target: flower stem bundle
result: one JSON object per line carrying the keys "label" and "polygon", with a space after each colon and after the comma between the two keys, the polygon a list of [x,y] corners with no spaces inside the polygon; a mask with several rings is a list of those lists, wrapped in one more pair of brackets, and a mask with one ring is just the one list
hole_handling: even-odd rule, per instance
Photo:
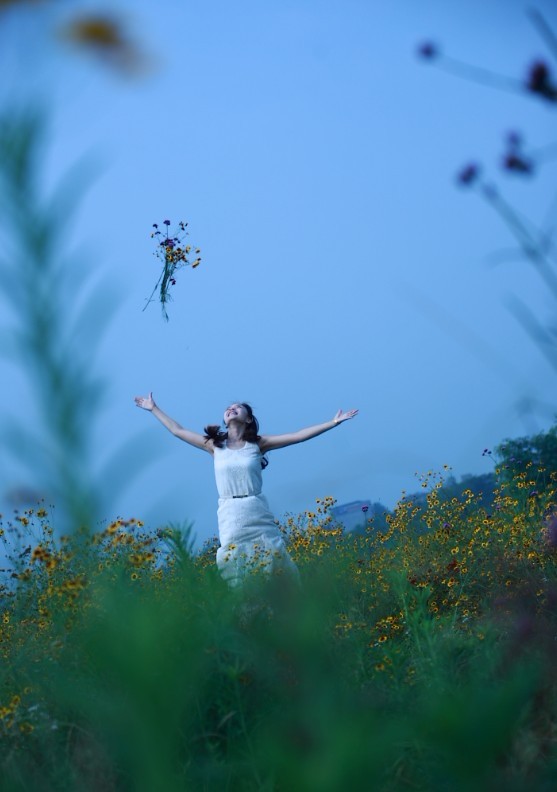
{"label": "flower stem bundle", "polygon": [[[153,224],[153,231],[150,237],[156,240],[156,247],[154,255],[162,262],[162,271],[156,284],[143,310],[153,301],[153,296],[159,289],[159,298],[164,319],[168,322],[167,303],[171,300],[170,287],[176,284],[175,272],[186,266],[191,266],[193,270],[200,264],[201,260],[199,256],[200,249],[184,243],[188,233],[186,229],[188,225],[181,220],[178,224],[178,229],[176,233],[171,235],[169,228],[171,223],[166,219],[163,223],[166,229],[165,233],[159,229],[158,224]],[[191,260],[192,253],[197,257]]]}

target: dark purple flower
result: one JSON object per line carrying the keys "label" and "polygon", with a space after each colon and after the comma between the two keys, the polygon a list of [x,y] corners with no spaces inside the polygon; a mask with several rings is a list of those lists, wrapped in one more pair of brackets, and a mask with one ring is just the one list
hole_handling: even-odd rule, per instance
{"label": "dark purple flower", "polygon": [[471,163],[463,168],[459,173],[457,177],[458,183],[464,186],[469,186],[478,178],[479,174],[479,167],[475,164]]}
{"label": "dark purple flower", "polygon": [[170,281],[172,285],[176,285],[176,280],[173,278],[171,278]]}
{"label": "dark purple flower", "polygon": [[520,155],[517,153],[511,151],[503,158],[503,167],[507,170],[524,174],[531,174],[533,171],[533,162]]}
{"label": "dark purple flower", "polygon": [[549,78],[549,69],[546,63],[542,61],[537,61],[531,66],[528,78],[528,87],[532,90],[538,90],[546,84]]}
{"label": "dark purple flower", "polygon": [[169,239],[165,239],[160,242],[161,245],[168,248],[173,248],[175,244],[175,243],[174,239],[170,238]]}
{"label": "dark purple flower", "polygon": [[164,220],[164,224],[167,226],[170,226],[170,220]]}
{"label": "dark purple flower", "polygon": [[439,55],[439,51],[435,44],[431,42],[425,42],[418,47],[418,56],[422,58],[427,60],[431,60],[435,58]]}
{"label": "dark purple flower", "polygon": [[154,223],[153,226],[154,228],[158,228],[158,224]]}
{"label": "dark purple flower", "polygon": [[367,512],[369,508],[367,505],[363,505],[365,506],[362,506],[362,511],[364,514],[367,513]]}
{"label": "dark purple flower", "polygon": [[545,62],[541,61],[537,61],[531,67],[529,72],[526,86],[528,90],[541,96],[550,101],[557,101],[557,87],[551,81],[549,68]]}
{"label": "dark purple flower", "polygon": [[528,498],[529,497],[532,498],[538,495],[538,491],[536,490],[532,490],[529,494]]}

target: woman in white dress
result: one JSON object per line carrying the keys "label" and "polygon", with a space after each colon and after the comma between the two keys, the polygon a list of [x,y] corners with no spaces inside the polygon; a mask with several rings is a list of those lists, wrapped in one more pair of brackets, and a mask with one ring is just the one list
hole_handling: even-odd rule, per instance
{"label": "woman in white dress", "polygon": [[217,511],[220,546],[217,552],[217,565],[224,578],[233,586],[241,584],[247,574],[253,571],[262,571],[269,574],[281,574],[298,579],[298,570],[290,557],[262,490],[262,470],[267,466],[266,452],[309,440],[354,417],[358,410],[345,411],[339,410],[332,420],[291,433],[278,435],[259,435],[259,426],[250,406],[244,402],[229,405],[224,414],[225,431],[214,425],[206,427],[204,436],[184,428],[161,410],[155,403],[151,392],[148,397],[135,397],[135,405],[151,412],[173,435],[195,447],[210,453],[214,459],[215,476],[219,498]]}

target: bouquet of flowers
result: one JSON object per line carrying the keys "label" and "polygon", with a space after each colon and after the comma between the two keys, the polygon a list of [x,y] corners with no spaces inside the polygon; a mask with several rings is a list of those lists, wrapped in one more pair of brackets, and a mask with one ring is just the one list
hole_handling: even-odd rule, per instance
{"label": "bouquet of flowers", "polygon": [[188,224],[180,220],[177,231],[174,235],[170,234],[169,228],[171,224],[169,220],[164,220],[163,224],[166,228],[165,232],[160,231],[157,223],[153,224],[153,231],[150,237],[156,240],[156,248],[154,254],[162,263],[163,267],[161,274],[143,310],[153,301],[153,296],[159,288],[159,297],[164,318],[168,321],[169,317],[165,305],[172,299],[168,289],[176,284],[175,273],[180,269],[186,266],[191,266],[193,270],[200,264],[201,258],[199,257],[200,249],[196,247],[193,251],[196,258],[190,261],[193,246],[183,243],[188,234],[186,230]]}

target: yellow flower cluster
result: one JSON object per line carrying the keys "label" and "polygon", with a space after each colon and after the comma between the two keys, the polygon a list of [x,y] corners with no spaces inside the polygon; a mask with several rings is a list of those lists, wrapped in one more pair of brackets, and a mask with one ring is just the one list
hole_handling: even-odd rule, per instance
{"label": "yellow flower cluster", "polygon": [[42,545],[38,545],[32,552],[31,557],[31,562],[39,561],[39,562],[43,563],[47,571],[51,572],[56,568],[58,561],[55,554],[54,554]]}
{"label": "yellow flower cluster", "polygon": [[[8,704],[0,705],[0,732],[13,732],[14,730],[22,734],[28,734],[32,732],[34,727],[29,721],[22,718],[22,701],[20,695],[14,694]],[[24,692],[29,693],[31,688],[26,688]]]}
{"label": "yellow flower cluster", "polygon": [[41,533],[41,539],[34,547],[30,545],[16,559],[15,568],[10,576],[19,589],[7,594],[6,602],[25,591],[25,597],[35,605],[26,609],[25,614],[16,620],[13,609],[7,606],[0,615],[0,658],[7,657],[14,648],[12,642],[17,634],[22,641],[26,630],[37,630],[37,635],[51,629],[53,614],[65,614],[68,628],[81,609],[91,607],[91,597],[85,594],[97,574],[112,574],[113,578],[118,574],[117,567],[123,565],[130,569],[132,580],[146,573],[155,579],[160,579],[160,571],[155,568],[159,553],[156,536],[139,533],[144,523],[137,518],[113,520],[103,531],[84,536],[61,536],[58,542],[53,535],[53,529],[45,521],[48,512],[42,507],[34,513],[31,509],[8,525],[8,532],[16,532],[22,526],[34,535]]}
{"label": "yellow flower cluster", "polygon": [[[483,505],[482,496],[468,489],[461,496],[448,498],[444,494],[442,477],[429,472],[420,478],[427,492],[420,498],[403,496],[391,514],[386,515],[387,530],[376,529],[371,519],[365,534],[346,534],[335,524],[330,511],[335,499],[317,500],[317,508],[297,518],[289,516],[281,527],[293,558],[301,568],[314,564],[323,556],[334,553],[337,574],[348,574],[351,586],[359,593],[350,610],[341,609],[334,627],[337,636],[345,636],[355,631],[364,631],[370,651],[377,657],[374,666],[377,671],[387,671],[411,627],[414,613],[424,611],[433,622],[448,619],[455,628],[478,635],[474,620],[486,615],[486,603],[498,590],[507,596],[518,596],[530,579],[536,580],[547,564],[554,563],[557,539],[548,540],[548,521],[557,498],[555,476],[551,477],[551,487],[535,493],[536,480],[530,467],[515,477],[514,485],[501,483],[489,508]],[[544,604],[545,591],[539,589],[540,607]],[[393,644],[386,656],[382,649]]]}
{"label": "yellow flower cluster", "polygon": [[[190,245],[186,245],[185,247],[177,247],[173,248],[169,247],[165,248],[164,253],[167,264],[172,265],[177,265],[182,262],[188,263],[187,257],[192,249]],[[201,258],[197,255],[201,252],[199,248],[195,248],[195,253],[198,257],[191,263],[191,267],[196,268],[201,262]]]}
{"label": "yellow flower cluster", "polygon": [[6,720],[9,724],[15,713],[21,701],[21,697],[18,695],[14,695],[8,705],[0,706],[0,720]]}

